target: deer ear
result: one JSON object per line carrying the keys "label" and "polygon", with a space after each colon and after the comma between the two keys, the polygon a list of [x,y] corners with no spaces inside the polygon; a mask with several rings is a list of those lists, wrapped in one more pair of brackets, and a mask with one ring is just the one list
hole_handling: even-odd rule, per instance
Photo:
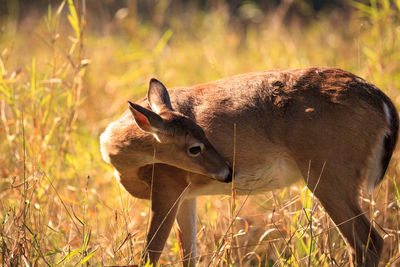
{"label": "deer ear", "polygon": [[163,111],[173,111],[173,110],[168,92],[164,85],[161,82],[154,78],[153,77],[150,81],[149,86],[147,97],[151,107],[154,112],[158,114]]}
{"label": "deer ear", "polygon": [[164,122],[162,118],[157,114],[147,109],[140,106],[129,101],[128,100],[129,106],[129,108],[133,115],[136,122],[140,129],[141,129],[146,132],[149,132],[155,134],[162,131],[164,127]]}

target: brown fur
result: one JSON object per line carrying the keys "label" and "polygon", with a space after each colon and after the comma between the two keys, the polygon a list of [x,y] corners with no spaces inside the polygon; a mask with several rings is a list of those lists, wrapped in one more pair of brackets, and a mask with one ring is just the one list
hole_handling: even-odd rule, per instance
{"label": "brown fur", "polygon": [[[182,157],[170,146],[158,144],[151,135],[140,130],[129,111],[118,120],[110,125],[102,141],[103,154],[116,169],[122,184],[133,196],[149,199],[153,167],[151,160],[155,149],[157,161],[154,172],[153,204],[161,202],[158,215],[153,218],[152,227],[159,227],[159,218],[165,215],[165,210],[175,202],[184,203],[181,214],[175,206],[163,228],[166,232],[152,241],[157,252],[149,255],[153,262],[157,261],[176,214],[181,221],[180,239],[184,250],[184,257],[195,254],[193,239],[187,236],[195,234],[195,222],[181,218],[195,216],[195,201],[189,201],[199,195],[225,193],[225,185],[207,177],[206,173],[216,166],[223,168],[218,155],[232,163],[234,142],[237,146],[235,171],[239,193],[244,194],[274,189],[287,185],[302,177],[321,202],[354,251],[355,262],[359,265],[377,266],[384,241],[363,213],[358,203],[360,187],[369,178],[376,185],[383,177],[397,140],[398,116],[393,104],[379,89],[349,72],[332,68],[300,69],[251,73],[235,76],[196,86],[169,89],[169,96],[173,110],[158,114],[167,121],[176,143],[189,133],[195,139],[205,143],[217,160],[198,163],[187,172],[190,162]],[[145,98],[138,102],[147,109],[152,109]],[[193,265],[194,261],[185,261],[185,265]],[[390,114],[385,114],[384,105],[388,108]],[[164,194],[171,196],[166,203]],[[289,171],[280,175],[280,169]],[[150,231],[148,235],[152,238],[155,233]],[[161,157],[168,157],[169,163]],[[165,91],[158,94],[164,97]],[[200,171],[195,168],[206,167]],[[157,186],[163,186],[159,192]],[[284,160],[279,165],[277,160]],[[259,173],[265,169],[266,174]],[[234,126],[236,131],[234,140]]]}

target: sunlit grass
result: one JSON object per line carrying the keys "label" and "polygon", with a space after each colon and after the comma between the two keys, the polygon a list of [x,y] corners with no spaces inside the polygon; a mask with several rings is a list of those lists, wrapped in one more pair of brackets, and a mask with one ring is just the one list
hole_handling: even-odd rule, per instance
{"label": "sunlit grass", "polygon": [[[157,77],[169,87],[180,86],[209,81],[230,75],[258,70],[305,67],[313,65],[336,66],[353,72],[380,86],[399,106],[400,100],[400,18],[398,1],[385,1],[369,6],[356,4],[357,9],[347,21],[338,15],[322,15],[309,23],[284,23],[272,14],[266,14],[264,23],[239,29],[232,24],[226,10],[222,8],[207,12],[195,11],[181,20],[175,17],[169,18],[168,27],[158,27],[133,16],[117,17],[109,23],[109,34],[102,34],[93,30],[96,16],[69,1],[59,6],[53,6],[43,18],[38,18],[31,29],[17,28],[15,16],[9,16],[0,36],[0,144],[2,151],[0,156],[1,264],[5,266],[30,265],[40,266],[62,264],[69,266],[79,264],[106,265],[138,262],[142,251],[149,211],[148,202],[131,198],[112,177],[113,170],[102,161],[99,149],[98,136],[108,124],[126,109],[126,101],[138,99],[144,95],[149,78]],[[312,194],[300,183],[294,187],[250,197],[236,197],[236,218],[230,211],[231,199],[226,196],[204,196],[198,202],[198,261],[200,265],[265,266],[324,266],[348,264],[348,252],[334,225]],[[400,260],[400,233],[399,154],[395,153],[385,181],[377,188],[373,204],[367,197],[362,202],[365,210],[369,210],[385,240],[383,264],[389,265]],[[173,229],[162,256],[162,263],[175,264],[179,262],[178,246]]]}

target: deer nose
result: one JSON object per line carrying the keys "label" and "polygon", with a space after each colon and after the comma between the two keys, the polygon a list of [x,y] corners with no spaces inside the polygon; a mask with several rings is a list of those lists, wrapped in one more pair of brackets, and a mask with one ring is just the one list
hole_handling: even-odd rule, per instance
{"label": "deer nose", "polygon": [[221,172],[214,176],[215,179],[221,182],[227,183],[232,182],[232,169],[229,165],[228,167],[221,171]]}
{"label": "deer nose", "polygon": [[233,172],[231,167],[229,167],[229,173],[225,180],[223,181],[227,183],[232,182],[233,178]]}

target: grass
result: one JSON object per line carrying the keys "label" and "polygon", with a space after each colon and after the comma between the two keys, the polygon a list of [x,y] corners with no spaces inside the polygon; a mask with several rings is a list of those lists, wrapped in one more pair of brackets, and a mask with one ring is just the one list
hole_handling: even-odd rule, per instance
{"label": "grass", "polygon": [[[167,23],[161,27],[153,20],[142,20],[132,12],[125,16],[121,13],[107,24],[107,34],[94,30],[98,18],[77,1],[70,0],[49,8],[46,14],[18,27],[14,8],[8,17],[2,19],[0,39],[0,177],[0,200],[1,266],[103,265],[126,264],[138,261],[142,250],[149,210],[149,202],[131,198],[114,180],[111,168],[101,160],[98,137],[107,125],[126,109],[126,101],[137,99],[144,95],[149,78],[157,77],[170,87],[204,82],[239,73],[265,69],[303,67],[314,65],[336,66],[356,73],[382,88],[399,107],[400,99],[400,1],[373,1],[368,5],[354,3],[355,9],[347,19],[334,12],[329,15],[324,13],[306,23],[285,22],[273,13],[264,15],[262,24],[239,27],[233,25],[222,2],[214,11],[205,12],[193,10],[181,18],[169,16],[158,6]],[[203,196],[198,203],[198,261],[200,265],[265,266],[316,266],[349,265],[347,248],[330,219],[302,182],[292,187],[251,197]],[[376,189],[373,200],[364,197],[362,204],[385,239],[382,267],[400,263],[400,206],[399,153],[395,152],[385,181]],[[172,265],[179,264],[178,246],[173,229],[160,262]]]}

